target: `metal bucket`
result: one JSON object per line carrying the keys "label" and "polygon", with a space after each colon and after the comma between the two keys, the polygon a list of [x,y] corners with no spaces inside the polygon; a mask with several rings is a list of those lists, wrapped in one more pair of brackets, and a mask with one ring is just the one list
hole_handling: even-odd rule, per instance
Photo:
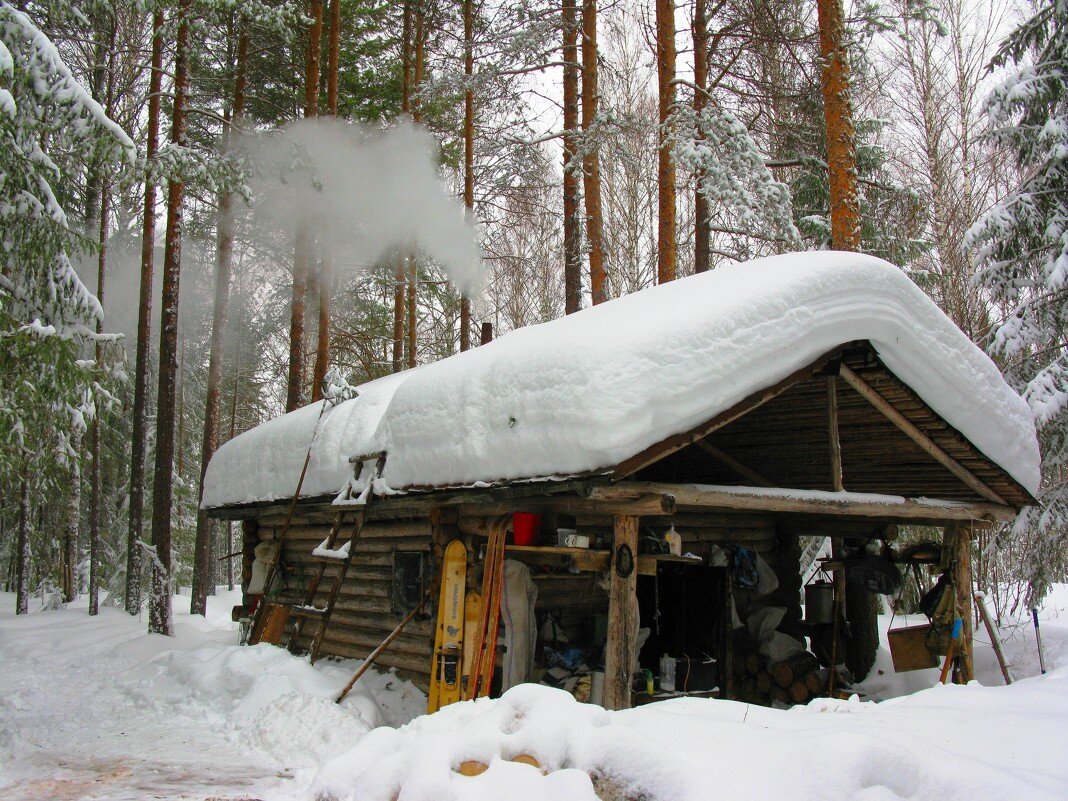
{"label": "metal bucket", "polygon": [[833,583],[826,581],[816,581],[805,586],[805,622],[811,624],[829,624],[833,622],[833,608],[834,594]]}

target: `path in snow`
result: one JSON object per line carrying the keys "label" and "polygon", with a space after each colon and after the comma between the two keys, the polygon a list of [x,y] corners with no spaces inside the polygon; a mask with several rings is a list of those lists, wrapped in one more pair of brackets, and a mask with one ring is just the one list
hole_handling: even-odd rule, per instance
{"label": "path in snow", "polygon": [[423,697],[409,685],[383,674],[370,677],[381,704],[365,688],[342,708],[328,700],[351,672],[353,663],[311,665],[273,647],[238,648],[236,630],[227,617],[234,598],[227,594],[210,599],[208,619],[187,615],[188,597],[175,597],[176,638],[145,634],[146,622],[111,607],[91,621],[84,606],[14,617],[12,594],[0,594],[0,789],[5,799],[72,801],[76,799],[257,799],[291,794],[307,782],[305,775],[317,764],[343,750],[376,724],[403,722],[422,709]]}
{"label": "path in snow", "polygon": [[[0,602],[0,715],[5,721],[0,737],[0,782],[8,799],[64,799],[225,798],[249,798],[279,786],[276,769],[265,757],[226,739],[193,716],[177,715],[166,719],[146,713],[145,704],[132,697],[123,680],[150,658],[176,646],[169,638],[143,634],[146,624],[114,608],[102,608],[99,620],[87,626],[87,609],[76,608],[17,617],[10,616],[12,597],[6,594]],[[233,632],[215,630],[203,621],[199,627],[185,616],[177,616],[180,641],[233,642]]]}

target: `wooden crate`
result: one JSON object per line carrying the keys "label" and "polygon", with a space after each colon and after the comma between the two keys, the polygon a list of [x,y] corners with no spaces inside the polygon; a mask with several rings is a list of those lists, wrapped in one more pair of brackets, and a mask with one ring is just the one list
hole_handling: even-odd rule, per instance
{"label": "wooden crate", "polygon": [[900,628],[888,631],[888,639],[895,672],[898,673],[938,667],[938,658],[928,650],[925,640],[930,628],[930,623]]}

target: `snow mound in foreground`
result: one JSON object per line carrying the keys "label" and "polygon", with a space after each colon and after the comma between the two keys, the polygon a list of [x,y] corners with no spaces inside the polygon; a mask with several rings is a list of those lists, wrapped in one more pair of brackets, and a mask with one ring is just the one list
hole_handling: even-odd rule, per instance
{"label": "snow mound in foreground", "polygon": [[[712,798],[755,798],[889,801],[904,798],[974,801],[981,799],[1063,799],[1068,791],[1068,771],[1060,744],[1068,719],[1068,706],[1063,683],[1068,671],[1062,668],[1045,677],[998,688],[941,686],[885,704],[821,700],[785,712],[718,700],[679,699],[617,713],[577,702],[564,692],[536,685],[519,685],[499,699],[456,704],[399,729],[375,729],[347,753],[324,765],[304,796],[315,801],[562,801],[645,799],[649,801],[702,801]],[[464,761],[482,762],[489,768],[475,777],[458,773]],[[543,770],[515,759],[526,755],[535,758]]]}
{"label": "snow mound in foreground", "polygon": [[205,508],[291,497],[316,425],[320,424],[301,494],[308,496],[335,494],[351,476],[350,456],[388,450],[384,479],[388,487],[461,486],[505,480],[544,479],[612,468],[647,447],[700,424],[848,341],[869,339],[889,369],[980,450],[1033,494],[1039,485],[1039,456],[1034,424],[1026,403],[1007,385],[994,363],[896,266],[863,254],[824,251],[783,255],[725,267],[640,291],[550,322],[515,330],[487,345],[361,386],[359,397],[320,413],[321,403],[302,408],[235,437],[217,450],[205,476],[203,503]]}

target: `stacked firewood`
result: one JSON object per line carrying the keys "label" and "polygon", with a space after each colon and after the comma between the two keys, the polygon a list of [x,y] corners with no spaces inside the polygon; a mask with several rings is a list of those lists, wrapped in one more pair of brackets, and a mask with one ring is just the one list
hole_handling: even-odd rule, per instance
{"label": "stacked firewood", "polygon": [[757,651],[745,651],[734,653],[733,667],[735,696],[738,700],[765,705],[777,702],[788,705],[803,703],[824,693],[825,683],[817,659],[809,652],[800,652],[785,659],[769,665],[766,658]]}

